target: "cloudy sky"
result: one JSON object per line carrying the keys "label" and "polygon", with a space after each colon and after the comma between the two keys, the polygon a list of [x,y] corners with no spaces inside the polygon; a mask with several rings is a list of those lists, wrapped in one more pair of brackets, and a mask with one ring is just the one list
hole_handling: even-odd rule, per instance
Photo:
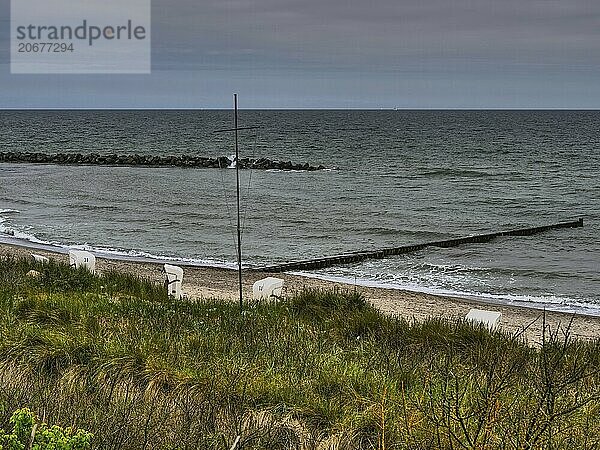
{"label": "cloudy sky", "polygon": [[5,108],[228,108],[234,91],[240,94],[241,107],[252,108],[600,108],[600,1],[589,0],[152,0],[152,73],[148,75],[10,75],[10,19],[9,0],[0,0],[0,107]]}

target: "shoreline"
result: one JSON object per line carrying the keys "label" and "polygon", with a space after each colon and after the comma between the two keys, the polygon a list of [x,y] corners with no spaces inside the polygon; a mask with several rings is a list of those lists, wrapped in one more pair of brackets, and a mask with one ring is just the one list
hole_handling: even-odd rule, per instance
{"label": "shoreline", "polygon": [[[600,309],[589,308],[584,305],[576,305],[541,302],[504,298],[500,295],[472,294],[465,292],[442,291],[430,290],[426,287],[420,287],[408,288],[404,286],[386,282],[376,282],[372,280],[345,277],[300,270],[277,271],[273,272],[265,271],[263,266],[251,266],[244,266],[244,273],[257,273],[266,276],[279,276],[284,273],[305,278],[319,280],[353,287],[358,286],[366,288],[386,289],[417,294],[430,295],[437,297],[457,299],[481,305],[505,306],[560,313],[570,315],[600,318]],[[149,254],[142,251],[138,254],[114,250],[91,247],[87,248],[80,246],[69,247],[44,241],[33,241],[26,238],[18,237],[0,232],[0,246],[5,245],[38,251],[67,255],[70,249],[85,250],[92,252],[97,258],[132,263],[167,264],[174,264],[185,268],[237,270],[237,264],[208,259],[182,258]]]}
{"label": "shoreline", "polygon": [[[481,308],[502,313],[500,330],[513,334],[520,334],[532,345],[540,345],[545,327],[547,331],[557,332],[560,337],[564,336],[568,328],[570,337],[586,340],[592,340],[600,337],[600,317],[575,312],[571,313],[538,309],[532,306],[503,304],[482,299],[469,299],[408,291],[395,288],[376,287],[326,280],[305,275],[286,273],[271,274],[248,271],[244,274],[244,295],[250,299],[252,295],[252,283],[269,275],[285,279],[284,293],[291,294],[306,288],[352,290],[359,292],[375,307],[384,313],[398,316],[410,321],[414,320],[419,321],[432,317],[455,320],[464,318],[471,308]],[[228,268],[204,267],[181,264],[184,269],[183,291],[192,299],[218,298],[235,302],[238,298],[237,271]],[[99,272],[111,270],[129,272],[156,282],[163,282],[162,261],[133,261],[122,258],[109,258],[97,255],[97,268]],[[68,258],[66,248],[47,249],[51,246],[29,246],[10,243],[0,240],[0,256],[9,256],[28,257],[32,251],[65,262]]]}

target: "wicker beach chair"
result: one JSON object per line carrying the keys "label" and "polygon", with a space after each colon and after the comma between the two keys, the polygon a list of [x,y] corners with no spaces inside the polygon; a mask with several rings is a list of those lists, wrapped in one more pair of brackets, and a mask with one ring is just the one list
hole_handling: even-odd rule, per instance
{"label": "wicker beach chair", "polygon": [[181,267],[167,264],[164,264],[164,271],[166,275],[166,279],[165,284],[167,288],[169,296],[171,296],[178,300],[182,299],[182,289],[183,275],[184,271]]}
{"label": "wicker beach chair", "polygon": [[465,320],[473,322],[475,324],[482,324],[491,329],[498,327],[503,313],[493,311],[489,311],[476,309],[471,309],[466,316]]}
{"label": "wicker beach chair", "polygon": [[95,256],[91,253],[87,251],[75,250],[70,250],[69,253],[70,266],[76,268],[84,267],[92,273],[95,273],[95,266],[96,260]]}
{"label": "wicker beach chair", "polygon": [[259,280],[253,284],[253,300],[259,300],[277,298],[281,297],[284,281],[283,279],[276,278],[272,277],[268,277],[263,279]]}

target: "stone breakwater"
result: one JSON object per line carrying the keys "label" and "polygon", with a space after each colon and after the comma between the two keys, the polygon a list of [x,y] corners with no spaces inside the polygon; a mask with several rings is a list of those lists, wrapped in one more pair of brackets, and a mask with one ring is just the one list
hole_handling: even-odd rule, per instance
{"label": "stone breakwater", "polygon": [[[223,156],[215,158],[211,158],[189,155],[172,156],[128,155],[107,154],[109,155],[70,153],[47,154],[43,153],[21,152],[0,152],[0,162],[9,163],[26,163],[72,165],[95,165],[118,166],[173,167],[206,168],[227,168],[231,166],[233,161],[227,157]],[[325,165],[313,166],[307,163],[300,164],[289,161],[276,161],[264,158],[256,159],[240,158],[239,167],[243,169],[275,170],[288,170],[313,171],[326,169]]]}

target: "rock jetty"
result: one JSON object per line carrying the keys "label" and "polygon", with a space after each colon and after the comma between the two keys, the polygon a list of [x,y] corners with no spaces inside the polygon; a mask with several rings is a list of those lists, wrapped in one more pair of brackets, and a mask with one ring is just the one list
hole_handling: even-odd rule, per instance
{"label": "rock jetty", "polygon": [[[9,163],[26,163],[72,165],[94,165],[117,166],[174,167],[205,168],[228,168],[234,162],[225,156],[210,158],[191,155],[167,156],[157,156],[133,154],[127,155],[108,154],[104,155],[92,153],[88,154],[74,153],[56,153],[52,154],[31,152],[0,152],[0,162]],[[272,169],[288,171],[292,170],[305,171],[313,171],[326,169],[323,165],[315,166],[305,163],[293,163],[289,161],[276,161],[265,158],[255,159],[241,158],[238,165],[242,169],[254,169],[267,170]]]}

